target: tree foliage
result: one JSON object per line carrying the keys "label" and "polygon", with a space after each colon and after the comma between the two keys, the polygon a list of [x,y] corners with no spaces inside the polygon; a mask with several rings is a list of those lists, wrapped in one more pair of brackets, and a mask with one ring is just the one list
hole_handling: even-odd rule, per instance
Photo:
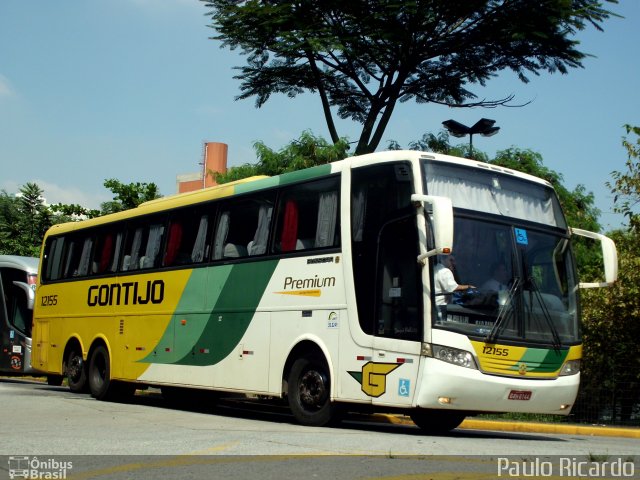
{"label": "tree foliage", "polygon": [[114,194],[113,200],[101,204],[101,214],[107,214],[129,209],[134,208],[144,202],[161,197],[158,187],[155,183],[148,183],[134,182],[125,184],[116,179],[106,179],[103,185]]}
{"label": "tree foliage", "polygon": [[213,173],[217,182],[221,184],[257,175],[264,175],[271,176],[324,164],[346,158],[349,146],[345,139],[333,144],[320,137],[314,136],[310,131],[304,131],[299,139],[293,141],[278,151],[269,148],[262,142],[256,142],[254,146],[258,160],[257,164],[246,164],[231,168],[225,173]]}
{"label": "tree foliage", "polygon": [[[633,134],[638,138],[634,141],[624,137],[623,144],[627,152],[626,172],[612,171],[613,182],[606,182],[614,195],[614,210],[625,215],[629,220],[628,228],[610,233],[616,243],[619,265],[618,280],[612,288],[585,291],[583,297],[584,364],[581,391],[576,412],[586,420],[599,421],[603,411],[607,409],[611,416],[625,422],[629,421],[634,408],[640,408],[640,360],[637,343],[640,336],[640,228],[637,207],[640,201],[640,127],[625,125],[627,135]],[[586,408],[596,403],[598,408]]]}
{"label": "tree foliage", "polygon": [[[241,80],[239,99],[255,97],[258,108],[277,92],[292,98],[307,91],[319,95],[332,141],[337,143],[340,139],[333,115],[363,124],[355,152],[359,154],[374,152],[398,102],[434,103],[457,107],[494,106],[510,103],[512,96],[496,99],[480,98],[471,87],[481,87],[505,69],[514,72],[522,82],[527,82],[531,74],[566,72],[572,68],[581,67],[586,54],[578,49],[577,33],[590,25],[598,29],[613,13],[604,8],[602,0],[547,0],[540,2],[525,0],[480,0],[463,2],[404,0],[303,0],[283,1],[261,0],[202,0],[210,10],[211,25],[217,32],[213,39],[221,41],[222,47],[241,50],[248,60],[235,78]],[[618,0],[603,0],[614,4]]]}
{"label": "tree foliage", "polygon": [[611,190],[614,195],[614,211],[623,214],[629,221],[629,225],[632,230],[640,231],[640,212],[637,210],[640,205],[640,127],[635,126],[625,125],[627,135],[634,134],[636,137],[635,141],[626,137],[623,140],[623,145],[627,151],[628,157],[626,164],[627,172],[613,171],[611,174],[614,182],[607,182],[607,185]]}
{"label": "tree foliage", "polygon": [[[542,155],[538,152],[524,148],[511,147],[497,152],[494,158],[490,159],[486,153],[474,148],[473,155],[474,159],[530,174],[547,180],[554,188],[558,196],[569,225],[593,231],[600,231],[598,220],[600,212],[595,206],[595,198],[592,192],[587,192],[583,184],[577,185],[572,191],[566,188],[562,174],[550,169],[544,165]],[[466,158],[469,158],[470,151],[469,144],[450,145],[450,135],[441,130],[437,135],[429,132],[425,133],[420,140],[409,142],[409,148],[414,150],[428,151]],[[399,149],[403,148],[396,142],[391,140],[390,145],[391,149]]]}
{"label": "tree foliage", "polygon": [[490,163],[533,175],[547,180],[554,188],[558,196],[569,225],[575,227],[597,232],[601,230],[598,221],[600,212],[595,206],[595,199],[592,192],[587,192],[583,184],[578,185],[571,191],[565,187],[563,175],[543,165],[543,158],[541,154],[532,150],[513,147],[505,150],[498,151],[494,159]]}
{"label": "tree foliage", "polygon": [[46,230],[54,224],[81,220],[119,211],[134,207],[145,201],[154,199],[160,196],[157,186],[152,183],[135,183],[125,184],[115,179],[108,179],[103,184],[115,194],[113,201],[103,203],[101,210],[89,209],[77,204],[66,204],[46,205],[43,196],[43,191],[36,183],[28,183],[21,187],[17,195],[11,195],[4,191],[0,192],[0,254],[32,256],[39,256],[40,248]]}
{"label": "tree foliage", "polygon": [[30,256],[38,256],[42,237],[46,231],[53,223],[52,215],[49,209],[45,206],[42,189],[35,183],[28,183],[21,187],[18,194],[14,196],[4,191],[0,194],[0,254],[8,254]]}
{"label": "tree foliage", "polygon": [[58,223],[69,221],[76,221],[80,219],[93,218],[101,215],[101,211],[96,209],[89,209],[78,204],[65,204],[59,203],[50,206],[51,210],[57,217]]}
{"label": "tree foliage", "polygon": [[[431,152],[454,156],[462,158],[469,158],[484,162],[488,162],[489,158],[487,154],[477,149],[471,149],[470,143],[462,143],[455,145],[450,145],[450,136],[447,131],[442,130],[436,134],[427,131],[419,140],[409,142],[408,147],[411,150]],[[389,140],[389,150],[401,150],[402,146],[394,140]]]}
{"label": "tree foliage", "polygon": [[614,420],[629,421],[634,407],[640,409],[640,359],[637,342],[640,337],[640,235],[637,230],[615,231],[609,234],[616,243],[619,262],[618,280],[612,287],[582,291],[583,337],[584,342],[581,392],[575,413],[581,420],[594,421],[601,421],[603,414],[611,415]]}

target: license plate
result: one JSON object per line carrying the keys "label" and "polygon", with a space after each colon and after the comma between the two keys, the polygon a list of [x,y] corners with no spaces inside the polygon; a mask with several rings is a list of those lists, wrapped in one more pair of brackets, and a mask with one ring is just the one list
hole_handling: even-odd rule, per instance
{"label": "license plate", "polygon": [[530,400],[532,395],[532,391],[527,391],[511,390],[508,396],[509,401],[510,400]]}

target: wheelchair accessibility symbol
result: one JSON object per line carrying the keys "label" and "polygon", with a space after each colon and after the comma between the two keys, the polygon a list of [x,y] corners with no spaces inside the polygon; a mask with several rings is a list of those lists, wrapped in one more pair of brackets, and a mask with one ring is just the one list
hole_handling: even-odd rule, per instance
{"label": "wheelchair accessibility symbol", "polygon": [[410,391],[410,380],[408,379],[399,379],[398,394],[400,396],[405,397],[409,397]]}
{"label": "wheelchair accessibility symbol", "polygon": [[528,242],[527,231],[523,229],[515,228],[514,229],[516,239],[516,243],[520,244],[521,245],[528,245]]}

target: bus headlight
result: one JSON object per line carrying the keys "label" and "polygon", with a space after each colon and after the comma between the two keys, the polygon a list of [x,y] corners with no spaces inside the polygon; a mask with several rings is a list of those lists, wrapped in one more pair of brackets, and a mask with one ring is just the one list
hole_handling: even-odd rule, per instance
{"label": "bus headlight", "polygon": [[580,372],[581,359],[575,360],[570,360],[564,363],[559,376],[565,376],[574,375]]}
{"label": "bus headlight", "polygon": [[433,344],[431,346],[432,357],[455,365],[473,369],[477,369],[477,366],[473,356],[470,352],[450,347]]}

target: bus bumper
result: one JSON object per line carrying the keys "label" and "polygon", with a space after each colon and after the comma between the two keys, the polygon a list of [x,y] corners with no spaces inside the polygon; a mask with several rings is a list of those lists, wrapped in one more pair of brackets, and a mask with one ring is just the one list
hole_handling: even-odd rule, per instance
{"label": "bus bumper", "polygon": [[579,374],[548,379],[529,379],[485,374],[478,370],[461,367],[431,358],[426,358],[423,373],[423,377],[416,395],[415,407],[434,409],[462,410],[472,412],[512,412],[568,415],[577,395],[580,378]]}

